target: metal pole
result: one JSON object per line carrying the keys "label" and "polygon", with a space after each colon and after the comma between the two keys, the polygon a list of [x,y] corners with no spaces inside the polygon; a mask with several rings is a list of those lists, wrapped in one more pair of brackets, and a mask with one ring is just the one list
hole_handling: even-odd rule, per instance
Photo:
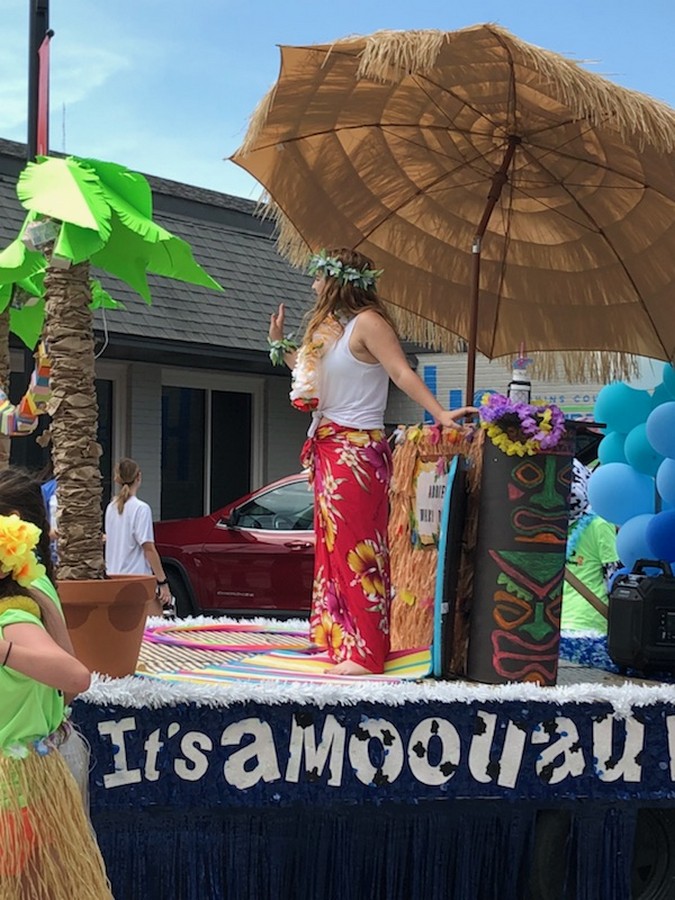
{"label": "metal pole", "polygon": [[508,180],[508,169],[515,153],[516,148],[521,142],[521,138],[512,134],[508,139],[508,145],[502,162],[498,170],[494,173],[485,208],[480,222],[477,228],[472,245],[472,265],[470,291],[471,310],[467,361],[466,404],[472,405],[475,391],[475,368],[478,325],[480,278],[480,259],[482,239],[484,235],[492,213],[502,191],[504,185]]}
{"label": "metal pole", "polygon": [[39,78],[39,50],[42,43],[49,31],[49,0],[29,0],[28,99],[27,156],[28,161],[33,161],[37,154],[38,106]]}

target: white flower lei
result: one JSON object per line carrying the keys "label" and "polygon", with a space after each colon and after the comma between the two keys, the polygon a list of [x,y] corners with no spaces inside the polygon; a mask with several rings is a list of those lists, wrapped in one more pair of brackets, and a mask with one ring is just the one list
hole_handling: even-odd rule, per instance
{"label": "white flower lei", "polygon": [[343,331],[343,325],[332,315],[328,315],[314,333],[311,341],[304,341],[298,352],[292,375],[292,388],[289,394],[292,406],[304,412],[312,411],[319,406],[318,377],[318,365],[321,358],[335,342]]}

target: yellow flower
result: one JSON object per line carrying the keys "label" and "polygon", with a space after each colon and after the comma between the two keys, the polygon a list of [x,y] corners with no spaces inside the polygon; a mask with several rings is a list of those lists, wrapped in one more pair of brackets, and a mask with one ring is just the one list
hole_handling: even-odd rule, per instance
{"label": "yellow flower", "polygon": [[348,553],[347,560],[350,569],[357,575],[366,594],[384,596],[385,592],[379,566],[379,562],[375,547],[371,541],[358,542],[355,548]]}
{"label": "yellow flower", "polygon": [[334,548],[337,529],[335,518],[330,509],[328,503],[326,496],[322,495],[319,498],[319,514],[323,524],[325,541],[328,550],[332,551]]}
{"label": "yellow flower", "polygon": [[411,607],[416,605],[417,600],[416,596],[413,592],[403,589],[398,592],[398,598],[406,605]]}
{"label": "yellow flower", "polygon": [[363,431],[351,431],[346,433],[346,437],[349,442],[350,443],[357,446],[363,447],[367,446],[370,441],[370,437],[368,433]]}
{"label": "yellow flower", "polygon": [[331,647],[335,650],[339,648],[343,641],[343,633],[340,625],[335,622],[327,612],[323,612],[321,619],[314,627],[312,637],[314,642],[317,646],[327,648]]}
{"label": "yellow flower", "polygon": [[35,578],[44,573],[44,566],[38,563],[36,558],[32,551],[39,539],[40,531],[35,525],[21,520],[15,515],[9,516],[0,516],[0,568],[7,574],[11,574],[14,579],[24,586],[29,585]]}

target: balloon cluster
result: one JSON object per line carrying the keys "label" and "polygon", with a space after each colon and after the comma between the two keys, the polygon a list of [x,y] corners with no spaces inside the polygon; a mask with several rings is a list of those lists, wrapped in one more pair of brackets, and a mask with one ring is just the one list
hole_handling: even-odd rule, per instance
{"label": "balloon cluster", "polygon": [[598,454],[601,465],[594,470],[588,485],[589,501],[594,512],[618,526],[617,551],[626,571],[630,571],[638,558],[668,561],[675,567],[675,368],[666,362],[663,372],[663,380],[651,393],[633,388],[622,382],[615,382],[604,387],[598,395],[594,411],[595,420],[606,424],[605,435],[599,445]]}

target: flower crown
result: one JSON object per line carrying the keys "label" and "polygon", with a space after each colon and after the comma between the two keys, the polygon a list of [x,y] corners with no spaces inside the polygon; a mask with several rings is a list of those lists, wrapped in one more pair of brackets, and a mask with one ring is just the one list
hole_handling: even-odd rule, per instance
{"label": "flower crown", "polygon": [[333,277],[342,285],[352,285],[367,290],[374,288],[377,280],[384,270],[368,269],[370,268],[359,269],[345,264],[336,257],[329,256],[325,249],[309,257],[308,272],[312,276]]}
{"label": "flower crown", "polygon": [[38,562],[33,551],[40,539],[40,530],[34,524],[21,520],[17,515],[13,514],[9,516],[0,516],[0,577],[10,576],[22,586],[27,587],[37,578],[45,574],[45,566]]}

